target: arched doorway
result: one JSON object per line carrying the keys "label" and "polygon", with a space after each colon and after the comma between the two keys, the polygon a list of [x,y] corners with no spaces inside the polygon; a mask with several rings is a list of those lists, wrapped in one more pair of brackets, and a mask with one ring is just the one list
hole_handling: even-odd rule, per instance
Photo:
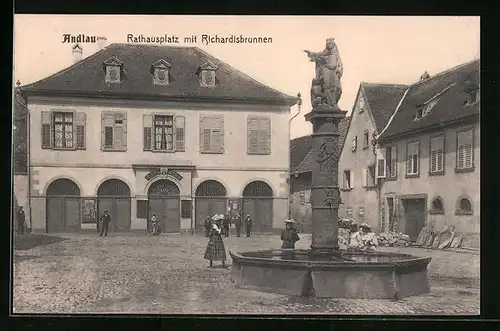
{"label": "arched doorway", "polygon": [[249,214],[253,220],[253,225],[252,230],[258,232],[269,232],[272,230],[273,200],[273,192],[271,187],[266,183],[262,181],[253,181],[246,186],[243,191],[243,201],[242,205],[243,217]]}
{"label": "arched doorway", "polygon": [[148,211],[148,231],[151,225],[149,221],[153,213],[156,213],[158,221],[163,232],[180,232],[180,191],[176,184],[169,180],[165,179],[160,179],[151,185],[148,190],[148,202],[149,206]]}
{"label": "arched doorway", "polygon": [[111,217],[111,222],[108,229],[112,232],[125,232],[130,231],[131,215],[131,200],[130,189],[126,183],[118,179],[110,179],[103,182],[99,187],[97,192],[98,202],[97,210],[99,219],[105,210],[108,210],[108,212]]}
{"label": "arched doorway", "polygon": [[215,180],[206,180],[197,187],[195,194],[195,212],[196,216],[195,218],[196,228],[200,230],[203,229],[204,220],[205,220],[207,216],[212,216],[215,214],[227,214],[227,191],[223,184]]}
{"label": "arched doorway", "polygon": [[48,186],[46,193],[46,229],[47,233],[73,232],[77,232],[81,230],[80,213],[80,188],[71,180],[62,178],[54,181]]}

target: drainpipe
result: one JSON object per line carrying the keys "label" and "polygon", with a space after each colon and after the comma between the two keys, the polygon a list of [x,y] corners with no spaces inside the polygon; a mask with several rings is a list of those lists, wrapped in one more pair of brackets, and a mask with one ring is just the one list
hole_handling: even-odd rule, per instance
{"label": "drainpipe", "polygon": [[193,176],[194,170],[191,174],[191,205],[192,203],[191,210],[191,235],[194,235],[194,216],[195,218],[194,208],[195,204],[193,198]]}
{"label": "drainpipe", "polygon": [[[291,154],[290,149],[289,147],[289,152],[288,183],[288,219],[292,218],[291,217],[290,199],[291,191]],[[301,95],[300,91],[297,95],[297,100],[296,105],[298,106],[298,110],[296,114],[292,116],[289,120],[289,145],[290,147],[291,135],[291,124],[293,120],[294,119],[300,114],[302,102]]]}

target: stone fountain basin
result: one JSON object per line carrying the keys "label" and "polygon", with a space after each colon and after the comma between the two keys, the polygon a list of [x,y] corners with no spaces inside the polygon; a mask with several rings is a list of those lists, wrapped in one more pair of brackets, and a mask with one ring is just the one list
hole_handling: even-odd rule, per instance
{"label": "stone fountain basin", "polygon": [[321,298],[394,299],[428,293],[430,288],[427,276],[427,267],[431,260],[431,257],[417,257],[405,254],[385,252],[341,252],[340,257],[313,258],[308,250],[282,249],[280,250],[268,250],[240,253],[229,252],[232,259],[232,267],[231,276],[237,288],[248,289],[297,296],[309,296]]}

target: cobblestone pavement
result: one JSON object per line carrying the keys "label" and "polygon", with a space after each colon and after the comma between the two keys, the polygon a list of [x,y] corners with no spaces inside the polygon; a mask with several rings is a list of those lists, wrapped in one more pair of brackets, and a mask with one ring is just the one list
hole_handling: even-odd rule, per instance
{"label": "cobblestone pavement", "polygon": [[[207,240],[201,236],[193,236],[189,234],[169,234],[157,237],[135,234],[118,235],[114,234],[107,238],[98,238],[91,234],[65,235],[66,240],[15,252],[13,305],[15,313],[149,313],[172,314],[334,314],[396,314],[400,315],[421,314],[479,314],[479,253],[462,253],[414,248],[381,248],[388,251],[399,251],[416,255],[424,255],[433,257],[429,267],[429,275],[431,282],[431,294],[406,298],[399,301],[386,300],[324,299],[294,297],[235,288],[230,279],[230,268],[208,268],[208,262],[202,258]],[[280,247],[279,236],[256,235],[249,238],[231,237],[225,241],[226,250],[243,251],[266,249]],[[304,234],[297,248],[309,248],[310,237]]]}

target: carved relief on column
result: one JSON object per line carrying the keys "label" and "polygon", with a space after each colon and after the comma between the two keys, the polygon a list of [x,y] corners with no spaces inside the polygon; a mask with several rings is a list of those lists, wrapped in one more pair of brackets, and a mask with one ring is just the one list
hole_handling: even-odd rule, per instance
{"label": "carved relief on column", "polygon": [[326,197],[325,198],[325,204],[331,206],[331,208],[338,208],[341,202],[341,198],[340,191],[337,187],[328,187],[330,188],[325,188]]}
{"label": "carved relief on column", "polygon": [[338,145],[335,138],[329,137],[320,145],[318,156],[316,161],[320,164],[320,171],[332,171],[338,163]]}

